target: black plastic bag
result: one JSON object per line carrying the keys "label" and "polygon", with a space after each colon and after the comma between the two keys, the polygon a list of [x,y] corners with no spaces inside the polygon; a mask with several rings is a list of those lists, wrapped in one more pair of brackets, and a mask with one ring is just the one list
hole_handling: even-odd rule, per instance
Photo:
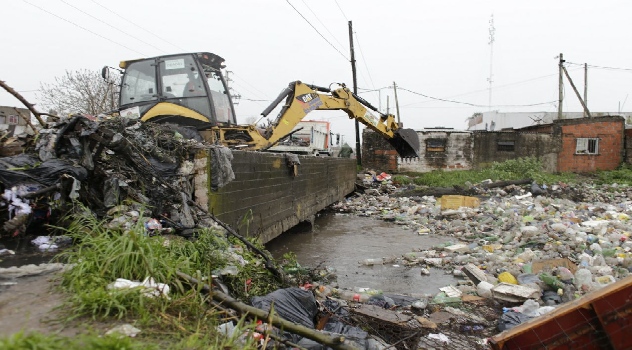
{"label": "black plastic bag", "polygon": [[498,328],[501,332],[512,328],[531,319],[532,317],[526,315],[519,312],[512,311],[508,311],[502,315],[498,321]]}

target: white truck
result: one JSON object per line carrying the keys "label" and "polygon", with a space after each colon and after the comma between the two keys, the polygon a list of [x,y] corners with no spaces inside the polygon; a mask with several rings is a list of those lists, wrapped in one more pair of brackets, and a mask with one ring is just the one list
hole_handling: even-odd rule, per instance
{"label": "white truck", "polygon": [[294,127],[290,136],[282,140],[267,150],[275,152],[284,152],[300,154],[305,154],[317,156],[332,156],[331,144],[330,123],[326,121],[320,121],[306,120],[300,122]]}

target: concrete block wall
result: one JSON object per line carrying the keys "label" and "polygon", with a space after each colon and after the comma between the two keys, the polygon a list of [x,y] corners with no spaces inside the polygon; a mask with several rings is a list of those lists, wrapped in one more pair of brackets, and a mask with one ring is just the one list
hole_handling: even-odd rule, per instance
{"label": "concrete block wall", "polygon": [[299,156],[298,175],[294,176],[291,168],[286,165],[285,156],[281,154],[261,152],[233,151],[232,167],[236,179],[216,191],[210,190],[210,154],[204,151],[199,153],[196,160],[195,195],[197,203],[208,208],[210,212],[244,236],[259,237],[264,244],[300,222],[312,220],[316,213],[339,200],[354,190],[356,174],[355,160],[329,157]]}
{"label": "concrete block wall", "polygon": [[[532,132],[518,132],[514,131],[506,132],[497,132],[479,131],[473,132],[473,155],[475,168],[480,169],[488,167],[494,162],[503,162],[512,159],[531,157],[536,157],[542,161],[544,169],[552,172],[557,171],[557,156],[561,148],[561,138],[557,135],[551,134],[549,129],[546,133]],[[499,142],[514,142],[514,151],[499,150],[498,146]]]}
{"label": "concrete block wall", "polygon": [[[562,148],[558,155],[558,171],[563,172],[590,172],[598,170],[612,170],[617,168],[624,160],[623,156],[625,151],[624,138],[625,126],[623,117],[601,117],[599,118],[587,118],[569,121],[561,122],[558,127],[560,131],[562,140]],[[599,138],[598,153],[594,155],[586,154],[575,154],[577,138]]]}
{"label": "concrete block wall", "polygon": [[[449,131],[438,130],[434,131],[417,131],[420,141],[419,158],[410,160],[401,160],[398,164],[398,171],[405,172],[427,172],[435,170],[451,171],[456,170],[467,170],[472,168],[472,136],[470,132]],[[432,139],[445,141],[444,152],[434,152],[428,149],[428,142]]]}

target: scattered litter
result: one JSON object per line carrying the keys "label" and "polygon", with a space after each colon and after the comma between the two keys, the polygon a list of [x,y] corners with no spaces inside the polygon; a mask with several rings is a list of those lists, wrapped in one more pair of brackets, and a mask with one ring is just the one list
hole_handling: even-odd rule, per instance
{"label": "scattered litter", "polygon": [[141,331],[140,329],[136,328],[130,324],[122,324],[124,325],[119,325],[109,330],[105,333],[105,335],[109,335],[116,334],[121,336],[134,337],[140,333]]}
{"label": "scattered litter", "polygon": [[438,340],[445,343],[449,343],[450,341],[448,337],[442,333],[435,334],[431,333],[427,335],[429,339],[433,339]]}
{"label": "scattered litter", "polygon": [[152,277],[147,277],[143,282],[131,281],[126,279],[118,278],[112,283],[107,286],[108,289],[115,289],[138,288],[143,288],[143,295],[150,297],[157,297],[161,296],[168,297],[169,292],[170,288],[167,284],[161,283],[156,283]]}

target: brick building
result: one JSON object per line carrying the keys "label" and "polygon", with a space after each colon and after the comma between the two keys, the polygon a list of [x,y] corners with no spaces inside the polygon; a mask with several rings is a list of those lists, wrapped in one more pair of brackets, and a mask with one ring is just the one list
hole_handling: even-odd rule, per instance
{"label": "brick building", "polygon": [[620,116],[605,116],[589,118],[556,120],[549,124],[532,126],[515,130],[462,132],[451,130],[430,130],[418,131],[420,142],[420,158],[412,161],[400,159],[390,145],[377,134],[365,131],[363,135],[363,167],[392,172],[405,171],[425,172],[436,170],[480,169],[488,166],[493,162],[498,162],[525,157],[535,157],[541,160],[546,171],[555,172],[591,172],[599,170],[613,170],[626,160],[626,148],[632,149],[632,141],[625,139],[625,119]]}

